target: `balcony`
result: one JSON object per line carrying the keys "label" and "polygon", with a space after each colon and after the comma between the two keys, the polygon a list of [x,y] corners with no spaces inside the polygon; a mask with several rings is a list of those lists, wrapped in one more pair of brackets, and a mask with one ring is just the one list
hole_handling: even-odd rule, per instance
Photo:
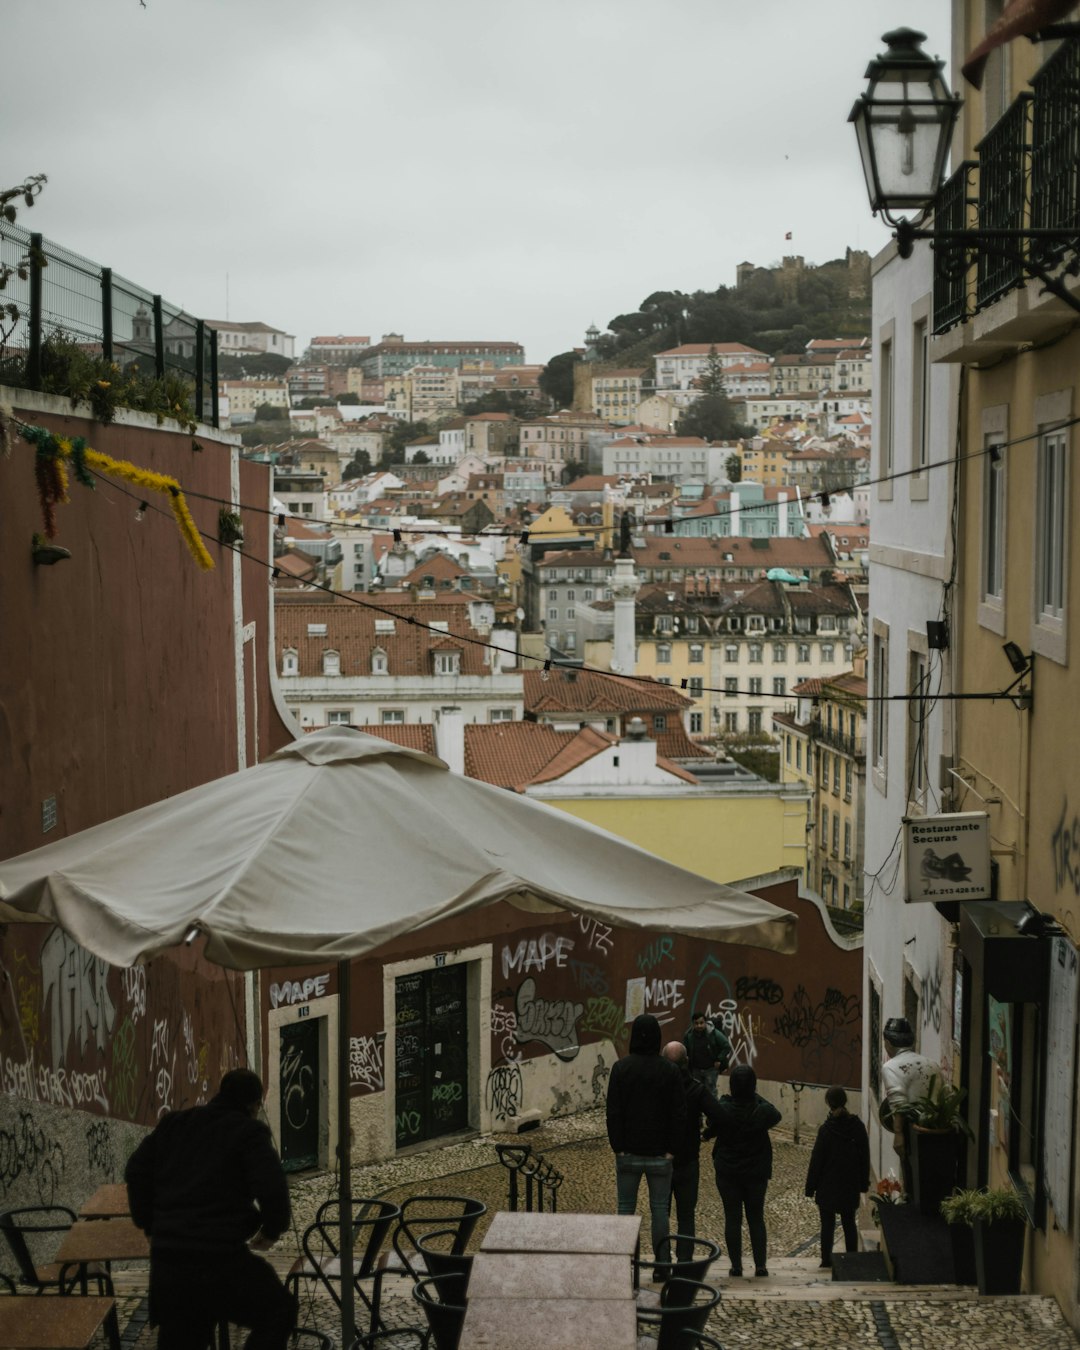
{"label": "balcony", "polygon": [[810,737],[821,746],[830,748],[852,758],[861,759],[865,757],[865,737],[839,732],[829,727],[818,719],[812,719],[809,725]]}
{"label": "balcony", "polygon": [[974,260],[940,242],[935,248],[934,309],[935,359],[960,361],[1010,349],[1036,338],[1074,314],[1060,298],[1044,293],[1043,280],[1026,278],[1023,262],[1056,274],[1073,291],[1080,247],[1080,104],[1075,95],[1080,82],[1080,41],[1067,41],[1053,54],[1032,81],[1032,91],[1017,98],[977,147],[978,160],[962,164],[940,190],[935,209],[935,228],[942,230],[1000,230],[1051,229],[1072,231],[1075,237],[1069,245],[1032,241],[1003,245],[1004,251],[984,251]]}

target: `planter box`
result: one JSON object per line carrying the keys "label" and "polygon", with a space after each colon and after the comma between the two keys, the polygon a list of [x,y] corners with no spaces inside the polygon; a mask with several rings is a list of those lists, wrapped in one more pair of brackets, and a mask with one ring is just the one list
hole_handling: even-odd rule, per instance
{"label": "planter box", "polygon": [[953,1258],[954,1282],[961,1285],[976,1285],[977,1279],[973,1228],[965,1223],[953,1223],[948,1226]]}
{"label": "planter box", "polygon": [[924,1215],[935,1217],[940,1216],[940,1203],[956,1186],[959,1151],[959,1137],[955,1131],[929,1131],[913,1125],[909,1133],[912,1157],[913,1200]]}
{"label": "planter box", "polygon": [[978,1290],[980,1294],[1019,1294],[1021,1284],[1025,1236],[1027,1225],[1023,1219],[1012,1219],[987,1223],[977,1219],[973,1227]]}

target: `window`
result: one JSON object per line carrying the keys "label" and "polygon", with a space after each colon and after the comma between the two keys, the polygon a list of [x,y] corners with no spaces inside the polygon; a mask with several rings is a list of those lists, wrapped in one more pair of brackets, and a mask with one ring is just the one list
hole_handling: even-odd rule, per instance
{"label": "window", "polygon": [[724,681],[725,692],[725,696],[730,698],[736,696],[738,691],[738,680],[734,677],[726,677]]}
{"label": "window", "polygon": [[691,712],[690,717],[690,733],[701,733],[703,729],[703,715],[699,712]]}
{"label": "window", "polygon": [[984,447],[987,451],[982,460],[982,514],[980,560],[981,622],[986,623],[989,617],[986,611],[997,611],[997,621],[990,624],[998,633],[1004,633],[1002,609],[1004,605],[1006,528],[1006,450],[1001,443],[1007,439],[1007,422],[1002,416],[1000,429],[985,430],[988,413],[1006,411],[1002,409],[984,412]]}
{"label": "window", "polygon": [[[894,419],[894,350],[892,340],[883,340],[880,347],[879,400],[878,420],[880,424],[879,436],[880,456],[880,475],[890,479],[894,469],[893,423]],[[888,495],[891,496],[892,482],[879,485],[888,488]]]}
{"label": "window", "polygon": [[785,762],[790,765],[792,761],[792,737],[789,735],[784,737],[785,749]]}
{"label": "window", "polygon": [[831,643],[822,643],[820,646],[820,658],[823,663],[832,663],[834,660],[835,646]]}
{"label": "window", "polygon": [[840,825],[840,818],[839,813],[834,813],[832,819],[831,853],[835,857],[839,855]]}
{"label": "window", "polygon": [[760,734],[762,731],[762,712],[759,710],[751,710],[748,715],[748,732],[751,734]]}
{"label": "window", "polygon": [[850,821],[845,821],[843,834],[844,844],[843,856],[846,861],[850,861],[852,856],[852,826]]}
{"label": "window", "polygon": [[588,602],[588,601],[592,601],[594,597],[594,593],[592,589],[584,589],[584,600]]}
{"label": "window", "polygon": [[810,659],[810,645],[802,642],[797,645],[797,663],[808,663]]}
{"label": "window", "polygon": [[910,700],[907,704],[908,722],[907,766],[908,798],[910,802],[925,806],[928,787],[927,748],[928,698],[929,688],[927,652],[913,650],[908,653],[908,692]]}
{"label": "window", "polygon": [[737,644],[727,644],[724,648],[724,658],[726,662],[734,663],[738,661],[739,657],[739,648]]}
{"label": "window", "polygon": [[691,677],[688,682],[688,693],[691,698],[701,698],[703,693],[703,677]]}
{"label": "window", "polygon": [[761,643],[753,642],[748,645],[748,658],[751,663],[761,663],[763,659],[763,647]]}
{"label": "window", "polygon": [[329,710],[327,714],[327,720],[329,725],[351,725],[351,710]]}
{"label": "window", "polygon": [[761,695],[763,682],[762,677],[753,677],[749,679],[749,693],[752,695]]}
{"label": "window", "polygon": [[689,654],[688,658],[690,663],[703,663],[703,645],[699,643],[691,643],[689,646]]}
{"label": "window", "polygon": [[509,722],[513,720],[513,708],[491,708],[489,715],[490,723]]}
{"label": "window", "polygon": [[732,711],[724,712],[724,731],[732,733],[737,733],[739,724],[739,713]]}
{"label": "window", "polygon": [[829,761],[830,757],[828,751],[822,751],[820,755],[820,761],[821,783],[824,788],[828,788],[829,778]]}
{"label": "window", "polygon": [[404,724],[405,720],[405,714],[403,709],[383,709],[381,712],[381,722],[384,725],[399,724]]}
{"label": "window", "polygon": [[851,760],[845,761],[844,784],[844,794],[845,800],[850,801],[852,796],[853,767]]}
{"label": "window", "polygon": [[435,675],[458,675],[460,671],[460,653],[454,652],[436,652],[434,656]]}
{"label": "window", "polygon": [[773,662],[782,664],[786,662],[786,655],[787,645],[784,643],[773,643]]}
{"label": "window", "polygon": [[841,766],[841,761],[840,756],[836,755],[833,758],[833,781],[832,786],[834,794],[839,794],[840,790]]}
{"label": "window", "polygon": [[283,651],[282,660],[282,676],[296,675],[298,672],[298,652],[294,649],[287,649]]}
{"label": "window", "polygon": [[1052,621],[1060,624],[1064,614],[1067,484],[1066,435],[1063,430],[1041,435],[1039,443],[1037,469],[1036,564],[1036,622]]}
{"label": "window", "polygon": [[658,664],[671,664],[672,647],[671,643],[664,643],[658,643],[656,647],[656,658]]}
{"label": "window", "polygon": [[823,850],[827,849],[828,839],[829,811],[827,806],[821,807],[821,846]]}
{"label": "window", "polygon": [[659,633],[672,633],[674,627],[673,616],[666,614],[656,616],[656,631]]}
{"label": "window", "polygon": [[889,648],[887,628],[875,621],[875,631],[873,636],[871,658],[872,724],[871,764],[877,785],[882,793],[886,792],[887,753],[888,741],[888,662]]}
{"label": "window", "polygon": [[574,607],[570,606],[567,610],[567,619],[570,620],[574,619],[576,615],[576,611]]}
{"label": "window", "polygon": [[548,591],[548,600],[557,600],[559,596],[558,588],[550,588]]}
{"label": "window", "polygon": [[337,677],[340,673],[340,654],[334,651],[326,651],[323,656],[323,672],[324,676]]}
{"label": "window", "polygon": [[796,758],[796,770],[801,771],[802,765],[802,741],[797,740],[795,744]]}
{"label": "window", "polygon": [[653,718],[653,726],[655,731],[662,731],[666,730],[666,716],[657,714]]}
{"label": "window", "polygon": [[574,601],[576,598],[576,591],[573,589],[568,589],[566,593],[566,599],[569,601]]}
{"label": "window", "polygon": [[929,416],[930,409],[929,386],[930,363],[929,358],[929,328],[927,318],[922,318],[914,324],[912,342],[912,467],[917,470],[925,468],[929,461],[929,441],[930,437]]}
{"label": "window", "polygon": [[786,679],[783,677],[773,677],[773,691],[774,695],[783,696],[786,694]]}
{"label": "window", "polygon": [[547,613],[548,621],[557,621],[559,617],[559,611],[557,607],[549,607]]}

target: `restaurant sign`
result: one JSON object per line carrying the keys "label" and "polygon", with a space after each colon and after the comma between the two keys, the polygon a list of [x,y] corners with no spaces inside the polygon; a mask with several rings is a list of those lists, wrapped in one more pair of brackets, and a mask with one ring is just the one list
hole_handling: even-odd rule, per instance
{"label": "restaurant sign", "polygon": [[966,812],[924,817],[905,817],[903,821],[906,881],[905,898],[907,902],[970,900],[987,900],[991,898],[990,840],[988,814],[984,812]]}

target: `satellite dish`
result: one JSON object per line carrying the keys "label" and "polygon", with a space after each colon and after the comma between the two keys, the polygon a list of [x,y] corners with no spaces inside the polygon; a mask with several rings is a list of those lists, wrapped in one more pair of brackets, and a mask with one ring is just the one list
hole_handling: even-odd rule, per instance
{"label": "satellite dish", "polygon": [[515,610],[517,621],[523,621],[525,617],[525,612],[523,608],[519,607]]}

